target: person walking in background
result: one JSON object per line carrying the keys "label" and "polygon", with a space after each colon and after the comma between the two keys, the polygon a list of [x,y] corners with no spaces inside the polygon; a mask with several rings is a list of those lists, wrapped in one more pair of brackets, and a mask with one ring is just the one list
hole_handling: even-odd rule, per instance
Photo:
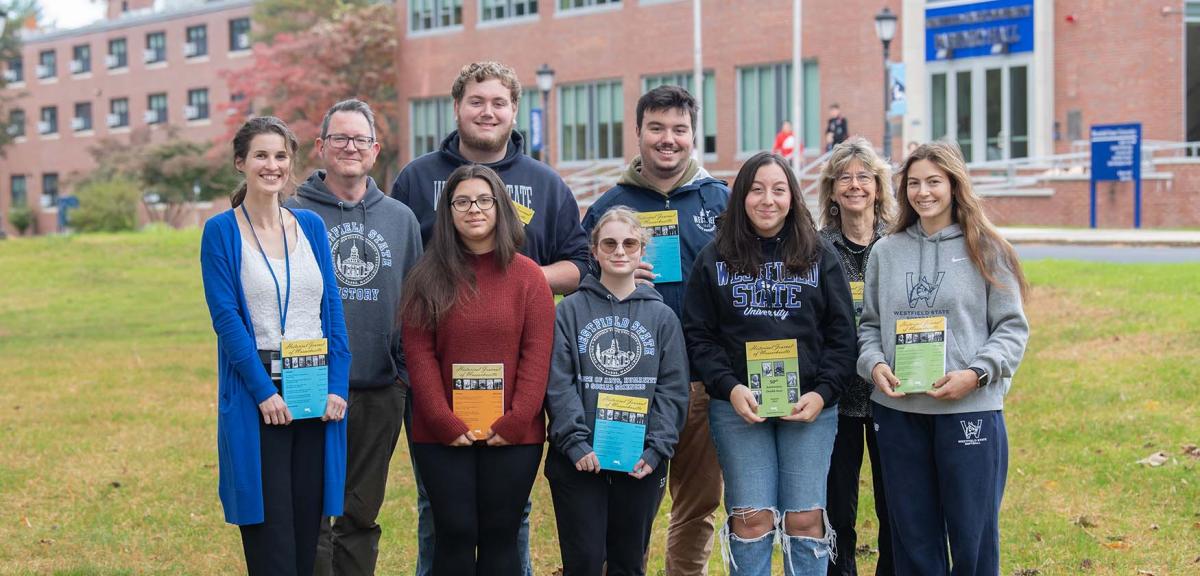
{"label": "person walking in background", "polygon": [[832,103],[829,108],[829,116],[825,133],[826,151],[831,151],[834,147],[847,139],[849,134],[847,120],[842,114],[838,103]]}
{"label": "person walking in background", "polygon": [[[227,522],[239,525],[250,576],[311,576],[321,516],[340,516],[343,510],[346,449],[346,413],[350,359],[342,307],[324,224],[314,212],[281,208],[280,197],[289,184],[299,143],[285,124],[275,117],[256,117],[243,124],[233,139],[234,165],[246,178],[232,196],[232,208],[206,222],[200,246],[204,290],[218,344],[218,428],[219,490]],[[323,389],[306,391],[313,395],[323,394],[324,409],[319,418],[303,418],[289,408],[292,398],[282,396],[282,387],[299,364],[281,356],[285,343],[323,342],[326,375]]]}
{"label": "person walking in background", "polygon": [[[894,216],[896,204],[892,191],[890,167],[878,157],[868,140],[857,137],[835,146],[820,175],[819,207],[822,223],[821,236],[835,248],[850,286],[856,320],[861,315],[864,284],[864,269],[872,247],[885,233]],[[865,446],[870,459],[876,517],[879,523],[876,576],[889,576],[894,574],[887,502],[883,488],[883,476],[869,400],[874,385],[856,376],[847,386],[839,402],[838,430],[831,459],[827,491],[830,523],[837,535],[837,549],[843,552],[830,564],[829,573],[840,576],[858,575],[855,554],[858,545],[856,527],[860,476]]]}

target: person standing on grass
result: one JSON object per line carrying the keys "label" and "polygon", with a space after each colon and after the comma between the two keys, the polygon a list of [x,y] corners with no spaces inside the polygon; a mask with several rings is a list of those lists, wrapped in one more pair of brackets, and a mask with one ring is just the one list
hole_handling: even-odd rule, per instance
{"label": "person standing on grass", "polygon": [[[897,575],[996,575],[1000,569],[999,514],[1008,468],[1008,442],[1003,410],[1004,400],[1025,350],[1030,329],[1021,302],[1029,288],[1014,250],[987,219],[956,143],[935,141],[918,147],[903,163],[900,174],[899,215],[889,235],[877,242],[867,263],[864,307],[859,332],[858,375],[874,382],[873,410],[889,514]],[[944,343],[944,374],[927,393],[904,395],[895,389],[902,384],[895,374],[898,323],[918,319],[934,326],[944,321],[944,332],[926,340]]]}
{"label": "person standing on grass", "polygon": [[390,461],[399,437],[407,395],[408,378],[396,318],[404,277],[422,254],[419,224],[411,211],[401,203],[383,194],[369,175],[381,147],[376,138],[374,113],[366,103],[352,98],[335,104],[325,115],[314,147],[324,168],[315,171],[284,206],[311,209],[323,218],[329,236],[353,359],[351,364],[349,408],[355,416],[347,422],[347,468],[345,509],[343,516],[322,522],[317,557],[317,576],[374,574],[382,528],[375,522],[384,499]]}
{"label": "person standing on grass", "polygon": [[[437,207],[437,219],[425,254],[406,282],[402,307],[403,340],[412,382],[412,451],[430,500],[435,536],[432,571],[436,576],[475,574],[518,576],[524,572],[519,552],[518,533],[546,440],[543,410],[554,326],[554,302],[541,268],[519,252],[525,232],[503,183],[493,170],[481,165],[464,165],[451,173]],[[486,379],[489,388],[501,380],[502,406],[491,406],[500,416],[485,427],[473,429],[464,422],[467,407],[456,402],[457,387],[455,373],[488,364],[500,372]]]}
{"label": "person standing on grass", "polygon": [[832,103],[829,108],[829,116],[825,133],[826,147],[826,151],[830,151],[837,145],[845,141],[849,136],[847,119],[842,115],[839,103]]}
{"label": "person standing on grass", "polygon": [[[697,253],[714,238],[717,216],[724,212],[730,195],[725,183],[712,177],[691,157],[694,146],[696,117],[699,111],[693,96],[679,86],[660,86],[639,97],[636,109],[636,130],[639,152],[613,189],[608,190],[590,207],[583,220],[583,228],[594,235],[597,223],[612,206],[626,205],[644,214],[668,215],[675,224],[673,234],[664,234],[657,242],[677,241],[679,255],[672,261],[660,260],[661,269],[655,270],[644,255],[634,277],[654,287],[677,317],[682,317],[685,301],[683,293]],[[697,374],[690,376],[688,416],[668,472],[671,498],[665,567],[668,574],[683,576],[705,575],[713,543],[715,513],[720,504],[722,481],[708,422],[710,398]],[[669,267],[679,273],[671,277]]]}
{"label": "person standing on grass", "polygon": [[[856,137],[836,146],[824,166],[820,177],[819,210],[823,226],[819,234],[837,250],[850,287],[857,317],[861,314],[865,264],[876,241],[882,237],[895,212],[896,203],[892,191],[890,167],[876,155],[870,143],[861,137]],[[838,430],[831,459],[827,488],[829,521],[837,535],[837,549],[843,552],[829,567],[830,575],[851,576],[858,574],[856,563],[857,535],[855,528],[858,508],[859,479],[864,453],[864,439],[871,466],[876,516],[879,522],[878,537],[879,556],[875,572],[877,576],[894,575],[887,503],[883,488],[883,477],[869,399],[873,386],[869,381],[854,377],[839,400]]]}
{"label": "person standing on grass", "polygon": [[[208,220],[201,240],[201,262],[204,290],[218,344],[218,428],[219,490],[227,522],[240,526],[249,575],[311,576],[321,516],[340,516],[343,511],[346,452],[346,414],[350,360],[342,306],[325,228],[319,216],[306,210],[282,209],[279,198],[289,184],[299,142],[285,124],[275,117],[256,117],[243,124],[233,139],[234,165],[246,178],[232,196],[232,208]],[[283,344],[307,340],[325,340],[327,388],[324,413],[318,418],[296,419],[281,394],[281,380],[290,379],[280,355]]]}
{"label": "person standing on grass", "polygon": [[[852,303],[837,252],[819,237],[787,159],[765,152],[752,156],[737,173],[728,210],[719,223],[716,239],[699,253],[688,283],[683,326],[691,360],[714,400],[708,415],[725,484],[725,505],[729,518],[721,537],[731,575],[769,576],[774,542],[782,543],[786,575],[824,575],[834,551],[835,536],[825,514],[826,480],[837,427],[837,400],[853,373],[856,352]],[[778,416],[760,417],[759,405],[768,400],[768,378],[782,380],[791,372],[799,386],[790,390]],[[748,353],[750,349],[772,349],[774,355],[764,362]]]}
{"label": "person standing on grass", "polygon": [[[666,472],[687,414],[688,366],[679,319],[650,285],[635,283],[635,274],[650,237],[633,210],[620,206],[609,209],[596,223],[591,235],[592,252],[601,270],[600,277],[586,276],[577,292],[565,298],[558,307],[550,379],[546,395],[551,449],[544,464],[555,507],[564,576],[641,576],[655,516],[665,490]],[[621,413],[642,427],[623,462],[607,449],[616,437],[614,419],[600,414],[615,405],[629,408]]]}

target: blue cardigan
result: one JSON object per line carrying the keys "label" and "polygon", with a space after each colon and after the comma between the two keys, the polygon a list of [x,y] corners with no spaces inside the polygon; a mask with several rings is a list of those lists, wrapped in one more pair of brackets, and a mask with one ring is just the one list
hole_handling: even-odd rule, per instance
{"label": "blue cardigan", "polygon": [[[208,220],[204,229],[201,245],[201,266],[205,293],[218,343],[218,422],[219,492],[227,522],[238,525],[264,523],[259,430],[260,412],[257,405],[277,392],[259,357],[252,324],[241,281],[242,241],[234,210],[228,210]],[[309,210],[292,210],[316,257],[324,282],[321,312],[323,334],[329,340],[328,357],[329,392],[347,399],[350,355],[341,302],[324,225],[319,216]],[[341,516],[343,509],[346,457],[346,422],[326,422],[323,515]]]}

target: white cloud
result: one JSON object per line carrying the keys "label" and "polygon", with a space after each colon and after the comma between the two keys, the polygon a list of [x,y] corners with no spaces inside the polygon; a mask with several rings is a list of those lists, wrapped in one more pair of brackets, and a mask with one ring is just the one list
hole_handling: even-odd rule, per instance
{"label": "white cloud", "polygon": [[55,24],[60,29],[65,29],[81,27],[103,19],[106,9],[106,3],[102,0],[45,0],[41,2],[43,19],[46,24]]}

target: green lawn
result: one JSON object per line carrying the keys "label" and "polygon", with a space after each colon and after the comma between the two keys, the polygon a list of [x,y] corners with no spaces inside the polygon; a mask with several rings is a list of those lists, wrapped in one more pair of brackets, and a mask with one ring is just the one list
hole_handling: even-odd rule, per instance
{"label": "green lawn", "polygon": [[[0,574],[233,574],[242,569],[238,530],[223,523],[216,491],[215,414],[215,343],[199,286],[198,232],[194,231],[8,240],[0,245],[0,434]],[[1200,458],[1184,453],[1185,445],[1200,444],[1199,369],[1200,333],[1200,265],[1111,265],[1038,261],[1027,268],[1035,288],[1027,302],[1034,331],[1028,354],[1007,402],[1012,455],[1003,515],[1004,574],[1200,574]],[[389,494],[382,513],[381,574],[410,573],[415,545],[414,488],[406,449],[400,448],[393,463]],[[535,572],[550,575],[559,565],[548,487],[541,479],[534,487]],[[660,572],[666,521],[662,511],[652,553],[651,574]],[[874,529],[868,488],[860,516],[870,546]],[[1170,456],[1165,466],[1151,468],[1135,462],[1159,450]],[[875,557],[866,550],[858,558],[870,568]]]}

